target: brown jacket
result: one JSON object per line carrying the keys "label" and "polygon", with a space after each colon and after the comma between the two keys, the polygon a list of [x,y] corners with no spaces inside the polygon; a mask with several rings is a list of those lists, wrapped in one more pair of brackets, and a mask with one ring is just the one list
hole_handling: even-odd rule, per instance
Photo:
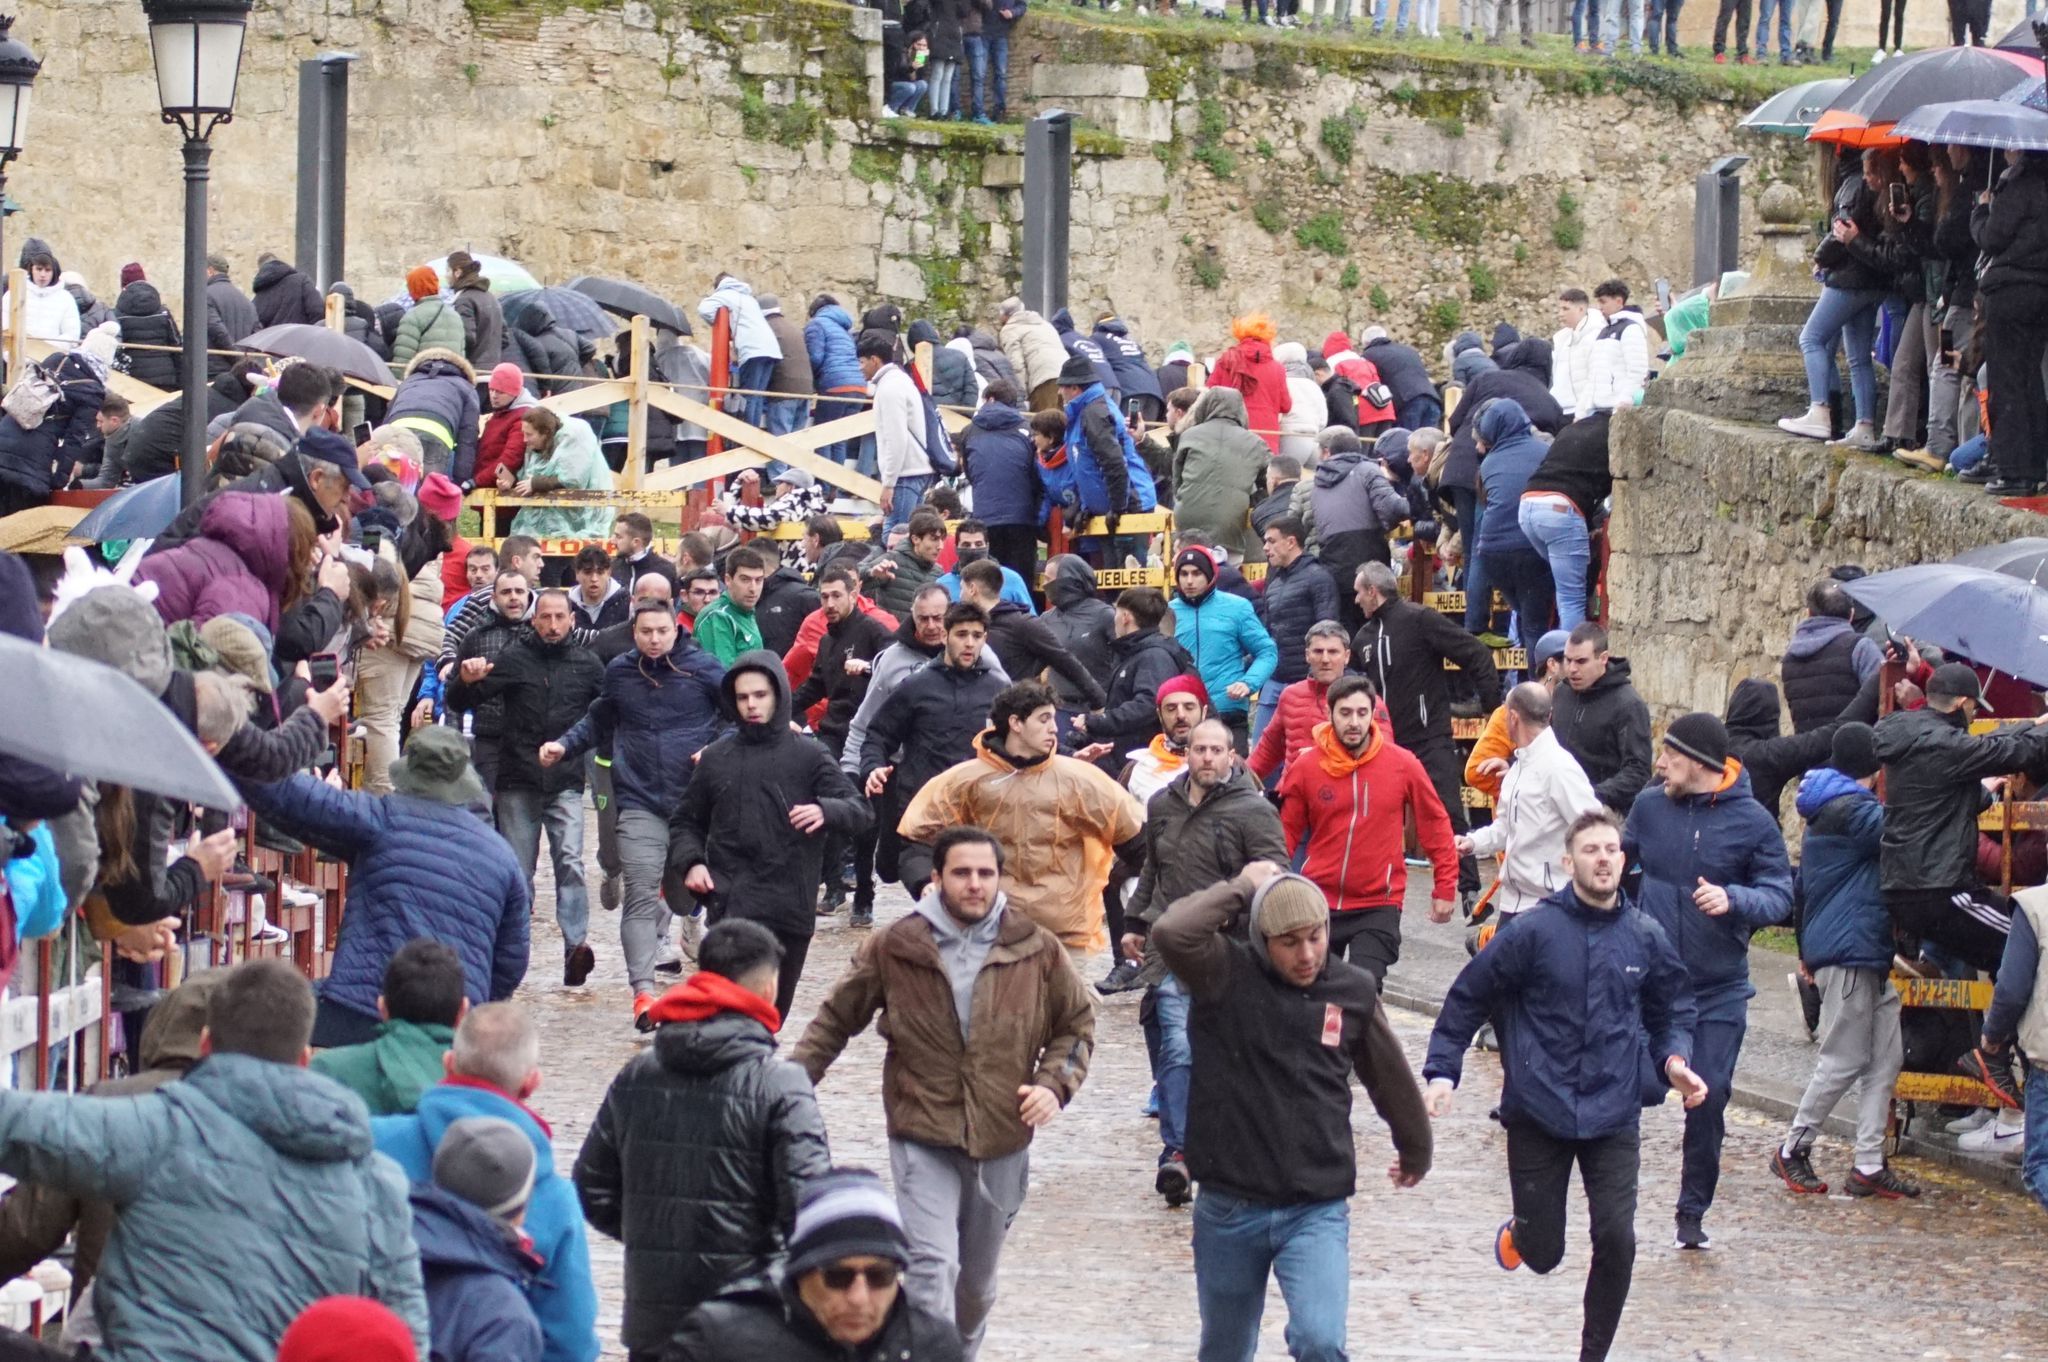
{"label": "brown jacket", "polygon": [[791,1056],[817,1084],[848,1042],[882,1012],[880,1030],[888,1045],[883,1074],[883,1099],[889,1137],[963,1151],[975,1159],[995,1159],[1028,1147],[1033,1133],[1020,1119],[1018,1087],[1039,1084],[1054,1092],[1064,1107],[1084,1081],[1093,1048],[1094,998],[1054,936],[1019,911],[1005,907],[1000,931],[974,984],[969,1040],[963,1042],[952,990],[928,921],[914,911],[871,935],[810,1023]]}

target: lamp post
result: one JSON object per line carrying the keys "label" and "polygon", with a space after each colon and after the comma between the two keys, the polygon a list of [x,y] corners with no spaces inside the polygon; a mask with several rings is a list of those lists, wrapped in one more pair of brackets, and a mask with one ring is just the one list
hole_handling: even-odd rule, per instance
{"label": "lamp post", "polygon": [[[0,15],[0,236],[4,236],[4,202],[7,166],[18,156],[24,142],[31,88],[42,64],[25,45],[11,35],[12,16]],[[0,277],[4,277],[4,250],[0,250]]]}
{"label": "lamp post", "polygon": [[247,21],[254,0],[141,0],[149,26],[163,122],[177,125],[184,133],[185,226],[184,267],[183,431],[180,461],[182,499],[188,506],[204,493],[205,410],[207,327],[205,262],[207,253],[206,192],[212,130],[232,118]]}

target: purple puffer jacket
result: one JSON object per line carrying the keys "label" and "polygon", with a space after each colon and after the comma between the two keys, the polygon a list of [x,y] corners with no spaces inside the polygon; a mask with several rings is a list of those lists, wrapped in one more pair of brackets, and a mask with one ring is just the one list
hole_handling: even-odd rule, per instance
{"label": "purple puffer jacket", "polygon": [[155,604],[166,624],[189,619],[196,627],[219,615],[240,612],[260,620],[274,633],[278,626],[280,606],[289,578],[289,521],[285,495],[225,492],[214,497],[204,511],[198,536],[180,546],[145,558],[136,574],[136,582],[155,581],[160,589]]}

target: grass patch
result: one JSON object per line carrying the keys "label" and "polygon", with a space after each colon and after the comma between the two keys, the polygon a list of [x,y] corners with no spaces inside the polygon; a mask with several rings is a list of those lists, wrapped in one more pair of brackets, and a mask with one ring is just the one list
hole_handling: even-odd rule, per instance
{"label": "grass patch", "polygon": [[1328,116],[1321,120],[1319,142],[1339,163],[1349,165],[1354,151],[1357,128],[1350,114]]}
{"label": "grass patch", "polygon": [[1446,298],[1433,303],[1428,310],[1428,317],[1432,325],[1439,331],[1447,334],[1457,332],[1463,320],[1462,307],[1458,300]]}
{"label": "grass patch", "polygon": [[1195,282],[1205,290],[1215,291],[1220,288],[1226,276],[1225,270],[1220,260],[1210,251],[1206,251],[1192,262],[1192,271]]}
{"label": "grass patch", "polygon": [[1341,217],[1337,212],[1327,212],[1316,216],[1296,227],[1294,235],[1298,244],[1304,248],[1319,250],[1333,256],[1342,256],[1348,253],[1348,241]]}
{"label": "grass patch", "polygon": [[1236,155],[1227,148],[1214,144],[1198,146],[1192,154],[1193,160],[1209,169],[1216,179],[1228,180],[1234,177],[1237,167]]}
{"label": "grass patch", "polygon": [[1500,291],[1499,281],[1493,270],[1485,262],[1476,262],[1467,268],[1467,279],[1471,297],[1475,303],[1486,303],[1497,297]]}
{"label": "grass patch", "polygon": [[1390,298],[1383,286],[1375,284],[1371,289],[1368,295],[1368,303],[1377,313],[1383,313],[1389,309],[1391,304]]}
{"label": "grass patch", "polygon": [[1753,944],[1763,949],[1783,954],[1796,956],[1798,951],[1796,935],[1792,929],[1780,926],[1764,927],[1754,934],[1751,939]]}
{"label": "grass patch", "polygon": [[1253,205],[1253,218],[1263,230],[1272,235],[1279,235],[1284,228],[1286,217],[1284,206],[1277,198],[1265,197]]}
{"label": "grass patch", "polygon": [[1362,274],[1356,262],[1348,262],[1341,275],[1339,281],[1339,287],[1346,292],[1350,292],[1358,287],[1362,279]]}

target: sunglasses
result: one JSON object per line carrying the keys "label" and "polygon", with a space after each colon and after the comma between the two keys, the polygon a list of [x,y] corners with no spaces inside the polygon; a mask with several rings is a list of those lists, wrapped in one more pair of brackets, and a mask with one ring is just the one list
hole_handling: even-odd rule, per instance
{"label": "sunglasses", "polygon": [[892,1264],[883,1263],[860,1268],[848,1266],[832,1266],[820,1270],[820,1278],[830,1291],[843,1292],[850,1290],[857,1276],[864,1279],[869,1291],[882,1291],[893,1287],[898,1281],[900,1269]]}

